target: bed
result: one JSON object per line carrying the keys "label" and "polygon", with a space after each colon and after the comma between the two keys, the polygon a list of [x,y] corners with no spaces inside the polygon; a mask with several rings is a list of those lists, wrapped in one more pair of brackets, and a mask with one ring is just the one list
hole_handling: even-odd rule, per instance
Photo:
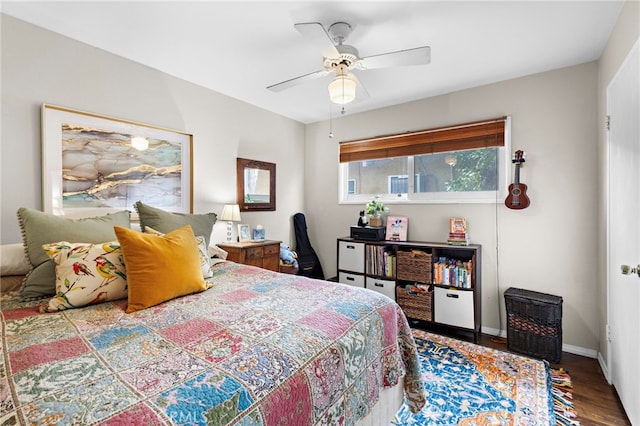
{"label": "bed", "polygon": [[389,424],[379,416],[394,414],[403,401],[415,412],[425,404],[416,349],[407,320],[397,304],[379,293],[336,283],[268,271],[231,262],[219,262],[212,266],[205,290],[173,298],[150,307],[127,313],[128,299],[111,300],[53,312],[41,312],[43,299],[25,301],[17,291],[3,291],[1,297],[0,424],[214,424],[260,425]]}

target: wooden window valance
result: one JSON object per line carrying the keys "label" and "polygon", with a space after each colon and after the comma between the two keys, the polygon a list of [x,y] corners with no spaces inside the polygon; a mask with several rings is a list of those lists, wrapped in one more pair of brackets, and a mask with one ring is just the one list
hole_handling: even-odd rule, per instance
{"label": "wooden window valance", "polygon": [[507,116],[493,119],[398,134],[381,136],[365,139],[340,142],[340,163],[387,158],[409,156],[489,147],[504,146],[505,136],[505,125]]}

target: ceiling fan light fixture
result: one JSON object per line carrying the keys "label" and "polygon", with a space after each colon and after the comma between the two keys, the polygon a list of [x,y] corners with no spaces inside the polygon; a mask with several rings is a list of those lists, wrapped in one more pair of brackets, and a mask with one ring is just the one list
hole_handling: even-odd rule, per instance
{"label": "ceiling fan light fixture", "polygon": [[356,81],[346,75],[341,74],[336,76],[332,82],[328,86],[329,93],[331,102],[342,105],[348,104],[354,100],[356,95]]}

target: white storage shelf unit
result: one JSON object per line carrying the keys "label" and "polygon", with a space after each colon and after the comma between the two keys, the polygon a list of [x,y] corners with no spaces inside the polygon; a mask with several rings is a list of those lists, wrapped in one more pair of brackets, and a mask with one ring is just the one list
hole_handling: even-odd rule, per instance
{"label": "white storage shelf unit", "polygon": [[389,252],[393,255],[400,250],[420,250],[431,254],[433,265],[442,259],[455,260],[462,262],[471,262],[471,284],[469,289],[462,286],[437,284],[432,270],[429,275],[433,277],[428,289],[433,292],[431,298],[433,317],[432,323],[473,331],[476,341],[481,328],[480,317],[480,307],[481,281],[480,277],[481,249],[480,245],[454,246],[443,243],[380,241],[368,241],[349,238],[340,238],[337,242],[338,249],[337,274],[339,283],[351,285],[376,291],[396,301],[396,286],[404,286],[411,283],[404,280],[397,279],[395,267],[392,276],[371,274],[366,267],[371,264],[372,259],[367,259],[373,251],[370,246],[375,246]]}

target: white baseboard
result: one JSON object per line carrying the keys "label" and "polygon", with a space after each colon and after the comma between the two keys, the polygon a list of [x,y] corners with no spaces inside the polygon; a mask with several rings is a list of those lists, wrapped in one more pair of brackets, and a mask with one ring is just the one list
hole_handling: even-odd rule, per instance
{"label": "white baseboard", "polygon": [[482,333],[485,334],[502,337],[506,338],[506,331],[487,327],[482,327],[481,330]]}
{"label": "white baseboard", "polygon": [[611,379],[609,373],[607,364],[601,353],[599,351],[597,359],[598,361],[603,374],[609,385],[611,385]]}
{"label": "white baseboard", "polygon": [[565,344],[563,344],[562,349],[565,352],[583,356],[595,359],[598,357],[598,353],[596,350],[584,348],[582,347]]}
{"label": "white baseboard", "polygon": [[[599,358],[596,350],[581,347],[567,344],[563,344],[562,348],[563,352],[566,352],[595,359]],[[506,330],[500,330],[487,327],[482,327],[482,333],[507,338]]]}

